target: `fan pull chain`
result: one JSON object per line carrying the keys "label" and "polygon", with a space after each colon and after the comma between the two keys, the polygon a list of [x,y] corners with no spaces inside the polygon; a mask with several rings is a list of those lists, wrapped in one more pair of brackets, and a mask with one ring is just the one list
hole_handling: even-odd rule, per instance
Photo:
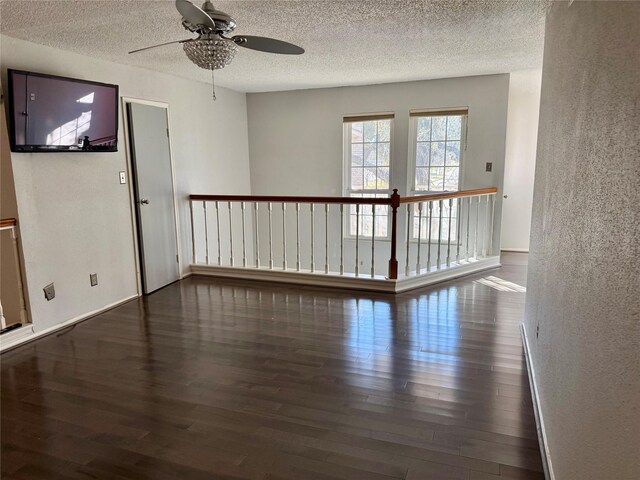
{"label": "fan pull chain", "polygon": [[212,98],[215,102],[216,99],[215,86],[214,69],[212,65],[211,69],[212,87]]}

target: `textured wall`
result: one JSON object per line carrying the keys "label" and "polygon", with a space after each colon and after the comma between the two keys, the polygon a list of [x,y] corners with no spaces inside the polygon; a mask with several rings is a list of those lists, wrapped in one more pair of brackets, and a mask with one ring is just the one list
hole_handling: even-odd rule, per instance
{"label": "textured wall", "polygon": [[[120,104],[118,153],[11,153],[28,288],[34,327],[37,331],[88,313],[137,293],[135,255],[128,185],[120,185],[118,172],[127,170],[122,109]],[[1,75],[6,78],[6,67],[120,84],[120,95],[169,103],[179,220],[178,227],[184,271],[190,262],[190,227],[187,195],[191,193],[250,193],[247,133],[246,95],[222,88],[217,89],[218,101],[211,102],[211,85],[128,66],[120,65],[7,37],[1,36]],[[56,299],[46,302],[41,287],[55,281]],[[89,275],[98,272],[99,286],[90,288]]]}
{"label": "textured wall", "polygon": [[[640,471],[640,368],[640,262],[640,220],[638,215],[640,198],[640,2],[575,2],[554,4],[547,19],[540,118],[525,327],[528,335],[552,464],[556,480],[636,480]],[[536,340],[536,327],[541,328]]]}

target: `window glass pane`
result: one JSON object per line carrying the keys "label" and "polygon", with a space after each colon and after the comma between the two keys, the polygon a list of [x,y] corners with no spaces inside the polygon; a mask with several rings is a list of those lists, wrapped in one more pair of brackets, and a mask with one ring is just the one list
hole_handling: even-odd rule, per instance
{"label": "window glass pane", "polygon": [[460,144],[459,140],[454,142],[447,142],[446,147],[446,166],[459,166],[460,162]]}
{"label": "window glass pane", "polygon": [[370,166],[376,166],[376,143],[364,143],[364,164]]}
{"label": "window glass pane", "polygon": [[444,166],[445,152],[445,142],[431,142],[431,162],[430,166]]}
{"label": "window glass pane", "polygon": [[377,121],[369,121],[364,123],[364,142],[377,142]]}
{"label": "window glass pane", "polygon": [[363,187],[363,169],[358,167],[351,169],[351,184],[350,188],[354,190],[361,190]]}
{"label": "window glass pane", "polygon": [[459,167],[445,167],[445,172],[444,189],[448,191],[453,191],[458,190]]}
{"label": "window glass pane", "polygon": [[351,126],[351,142],[354,143],[361,143],[363,140],[363,125],[362,121],[357,123],[352,123]]}
{"label": "window glass pane", "polygon": [[356,215],[350,215],[350,233],[353,235],[355,235],[356,231],[357,219]]}
{"label": "window glass pane", "polygon": [[429,162],[429,157],[430,143],[426,142],[420,142],[417,144],[416,157],[416,166],[428,166]]}
{"label": "window glass pane", "polygon": [[377,158],[377,162],[378,166],[388,166],[390,162],[390,143],[378,143]]}
{"label": "window glass pane", "polygon": [[377,170],[377,178],[378,176],[377,184],[377,188],[380,189],[388,189],[389,187],[389,167],[379,167]]}
{"label": "window glass pane", "polygon": [[417,120],[417,141],[430,141],[431,121],[431,117],[419,117]]}
{"label": "window glass pane", "polygon": [[462,116],[449,116],[447,123],[447,140],[457,140],[461,139]]}
{"label": "window glass pane", "polygon": [[375,190],[377,187],[377,182],[376,167],[364,167],[364,188],[368,190]]}
{"label": "window glass pane", "polygon": [[363,144],[351,144],[351,166],[359,166],[363,165]]}
{"label": "window glass pane", "polygon": [[361,226],[360,233],[361,235],[370,236],[372,235],[372,219],[373,217],[369,215],[361,215],[360,220]]}
{"label": "window glass pane", "polygon": [[444,168],[441,167],[429,168],[429,190],[440,191],[444,189]]}
{"label": "window glass pane", "polygon": [[446,125],[447,117],[443,116],[436,116],[432,118],[432,132],[431,141],[441,141],[446,140]]}
{"label": "window glass pane", "polygon": [[387,235],[387,220],[386,216],[382,217],[377,216],[376,219],[376,231],[375,235],[381,237],[386,237]]}
{"label": "window glass pane", "polygon": [[428,190],[428,169],[423,167],[417,167],[416,170],[416,180],[415,189],[421,191]]}
{"label": "window glass pane", "polygon": [[378,142],[390,142],[390,130],[391,120],[378,120]]}
{"label": "window glass pane", "polygon": [[[385,216],[387,215],[388,209],[387,205],[376,205],[375,207],[376,215],[379,216]],[[382,195],[378,197],[386,197],[386,195],[382,196]]]}

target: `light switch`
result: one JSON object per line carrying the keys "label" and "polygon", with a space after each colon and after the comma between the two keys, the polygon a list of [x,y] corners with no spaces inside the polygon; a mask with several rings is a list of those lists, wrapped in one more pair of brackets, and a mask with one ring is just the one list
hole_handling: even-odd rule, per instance
{"label": "light switch", "polygon": [[119,172],[120,184],[126,184],[126,175],[124,171],[121,171]]}

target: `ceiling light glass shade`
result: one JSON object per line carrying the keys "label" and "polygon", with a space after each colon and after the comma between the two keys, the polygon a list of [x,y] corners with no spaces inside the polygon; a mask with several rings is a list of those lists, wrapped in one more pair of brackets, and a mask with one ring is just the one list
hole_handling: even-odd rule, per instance
{"label": "ceiling light glass shade", "polygon": [[203,37],[187,42],[183,43],[183,49],[189,59],[195,64],[204,69],[210,70],[221,69],[230,64],[236,54],[237,46],[233,41],[216,36],[212,38]]}

